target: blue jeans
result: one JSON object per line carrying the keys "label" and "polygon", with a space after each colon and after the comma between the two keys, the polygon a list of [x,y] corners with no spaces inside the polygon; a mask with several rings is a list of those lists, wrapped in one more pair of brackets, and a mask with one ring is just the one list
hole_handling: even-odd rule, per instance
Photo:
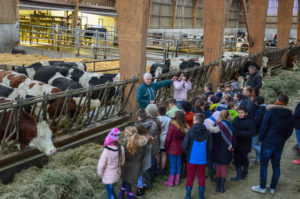
{"label": "blue jeans", "polygon": [[295,129],[295,132],[297,140],[298,145],[298,149],[300,149],[300,129]]}
{"label": "blue jeans", "polygon": [[117,199],[117,198],[114,191],[114,185],[112,184],[105,184],[105,187],[107,191],[107,199]]}
{"label": "blue jeans", "polygon": [[181,155],[174,155],[168,154],[170,163],[170,175],[181,174],[181,168],[182,170],[181,165]]}
{"label": "blue jeans", "polygon": [[283,146],[281,147],[271,146],[262,144],[261,148],[260,161],[260,187],[264,189],[266,187],[267,173],[269,160],[271,159],[272,168],[273,170],[273,174],[271,182],[271,189],[275,189],[279,179],[280,173],[280,161],[283,150]]}
{"label": "blue jeans", "polygon": [[258,135],[257,135],[253,137],[252,140],[252,147],[256,152],[256,158],[254,159],[259,160],[260,160],[260,155],[261,147],[260,143],[258,139]]}

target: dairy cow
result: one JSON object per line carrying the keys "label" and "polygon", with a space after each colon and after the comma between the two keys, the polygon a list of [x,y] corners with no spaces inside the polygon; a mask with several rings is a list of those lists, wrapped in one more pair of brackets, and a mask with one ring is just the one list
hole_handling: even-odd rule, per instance
{"label": "dairy cow", "polygon": [[[19,117],[19,143],[22,149],[27,146],[35,147],[39,150],[43,152],[47,155],[51,155],[55,153],[56,149],[52,141],[52,132],[48,124],[44,121],[37,123],[34,118],[25,111],[21,109]],[[9,127],[8,126],[8,121],[13,111],[10,110],[6,112],[2,111],[0,113],[0,118],[3,118],[0,128],[0,143],[4,137],[5,131],[7,127],[8,129],[8,136],[13,133],[13,128]],[[9,102],[11,101],[5,98],[0,98],[0,104],[3,103]],[[11,140],[16,139],[15,135],[10,138]]]}

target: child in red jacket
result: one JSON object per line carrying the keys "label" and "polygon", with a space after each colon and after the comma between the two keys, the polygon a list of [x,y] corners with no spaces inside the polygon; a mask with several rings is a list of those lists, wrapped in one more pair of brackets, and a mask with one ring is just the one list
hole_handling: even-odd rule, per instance
{"label": "child in red jacket", "polygon": [[186,122],[188,125],[190,129],[193,125],[193,121],[194,113],[192,111],[192,104],[190,102],[186,101],[185,100],[182,104],[182,110],[183,110]]}

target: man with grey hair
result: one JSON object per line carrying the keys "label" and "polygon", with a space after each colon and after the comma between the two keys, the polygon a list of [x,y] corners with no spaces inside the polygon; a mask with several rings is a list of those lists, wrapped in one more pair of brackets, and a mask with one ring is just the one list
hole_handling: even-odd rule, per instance
{"label": "man with grey hair", "polygon": [[255,92],[256,96],[259,96],[259,90],[262,86],[262,78],[261,74],[259,74],[255,66],[254,65],[250,65],[252,66],[249,66],[248,71],[249,69],[249,74],[250,74],[247,82],[247,86],[249,86],[253,88]]}
{"label": "man with grey hair", "polygon": [[148,104],[154,104],[156,100],[156,91],[161,88],[169,85],[174,81],[176,80],[176,77],[173,77],[172,80],[167,80],[159,82],[156,82],[152,83],[152,75],[149,73],[145,73],[143,76],[143,78],[144,82],[138,87],[137,92],[136,99],[137,97],[138,106],[140,109],[144,109],[146,108]]}

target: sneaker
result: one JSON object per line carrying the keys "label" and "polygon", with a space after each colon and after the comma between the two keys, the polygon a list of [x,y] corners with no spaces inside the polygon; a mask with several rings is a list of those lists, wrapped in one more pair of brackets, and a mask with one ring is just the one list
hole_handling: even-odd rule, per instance
{"label": "sneaker", "polygon": [[252,186],[251,190],[252,188],[252,191],[260,193],[266,193],[266,189],[264,189],[260,188],[260,185],[256,185],[258,186]]}
{"label": "sneaker", "polygon": [[274,194],[275,193],[275,189],[271,189],[271,185],[269,185],[271,184],[267,185],[267,189],[268,189],[270,193]]}

